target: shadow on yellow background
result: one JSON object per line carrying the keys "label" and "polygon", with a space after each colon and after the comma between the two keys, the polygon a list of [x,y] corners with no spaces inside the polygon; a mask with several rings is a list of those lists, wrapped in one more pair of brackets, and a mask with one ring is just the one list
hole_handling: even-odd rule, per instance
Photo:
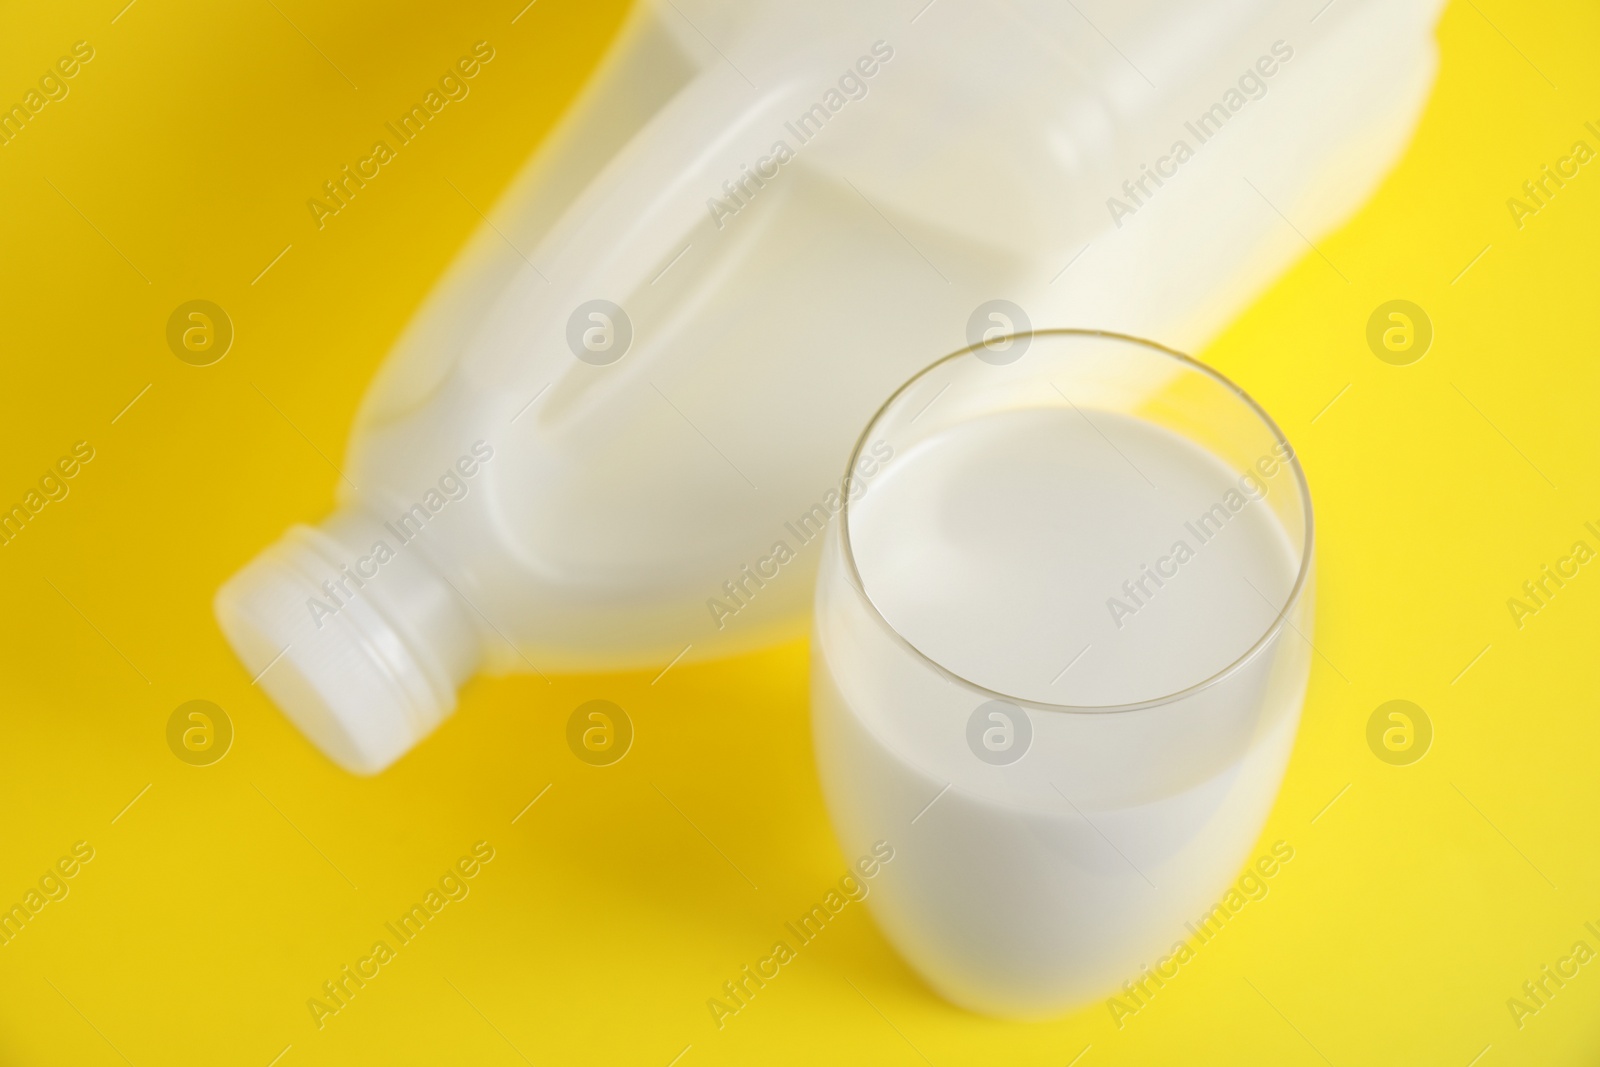
{"label": "shadow on yellow background", "polygon": [[[1520,627],[1505,602],[1600,524],[1595,296],[1600,180],[1587,166],[1535,214],[1516,220],[1505,202],[1580,139],[1600,149],[1593,6],[1460,2],[1443,16],[1441,78],[1414,146],[1362,215],[1306,257],[1204,356],[1271,410],[1301,453],[1317,500],[1320,546],[1316,663],[1295,759],[1260,848],[1281,838],[1296,850],[1269,888],[1133,1014],[1118,1020],[1100,1003],[1048,1025],[975,1018],[934,998],[852,904],[721,1029],[706,1008],[844,873],[812,773],[803,644],[721,664],[634,675],[477,680],[440,732],[382,777],[351,778],[317,755],[246,677],[218,634],[209,605],[216,586],[289,523],[326,514],[355,405],[393,339],[506,182],[568,103],[625,13],[623,3],[393,4],[64,2],[4,16],[0,97],[20,96],[81,40],[93,54],[0,155],[1,503],[17,502],[82,441],[93,455],[0,555],[3,594],[0,905],[41,889],[39,912],[0,948],[0,1061],[19,1064],[680,1063],[1082,1063],[1580,1064],[1600,1050],[1600,975],[1585,965],[1531,1015],[1507,1007],[1581,940],[1599,950],[1600,854],[1596,849],[1600,580],[1586,567]],[[496,50],[471,90],[320,231],[304,202],[478,40]],[[237,329],[227,358],[203,369],[174,360],[163,335],[171,309],[195,297],[220,303]],[[571,709],[598,697],[628,709],[635,748],[611,768],[579,763],[563,741]],[[196,698],[225,708],[236,733],[225,759],[200,768],[175,760],[165,737],[172,710]],[[1401,368],[1376,359],[1364,336],[1374,308],[1400,297],[1423,307],[1436,333],[1425,359]],[[1391,699],[1414,701],[1433,724],[1431,751],[1411,766],[1387,765],[1367,745],[1368,718]],[[387,931],[466,857],[449,904],[407,943]],[[364,959],[382,938],[394,951],[336,1013],[307,1006]]]}

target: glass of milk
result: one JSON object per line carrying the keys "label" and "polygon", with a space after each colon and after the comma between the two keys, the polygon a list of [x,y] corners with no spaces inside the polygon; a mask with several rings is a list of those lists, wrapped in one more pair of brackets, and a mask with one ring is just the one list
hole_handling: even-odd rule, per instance
{"label": "glass of milk", "polygon": [[1309,670],[1314,532],[1308,486],[1291,447],[1267,413],[1229,380],[1183,355],[1124,335],[1064,330],[998,337],[945,357],[907,382],[885,403],[860,437],[848,466],[840,521],[830,526],[819,568],[813,648],[813,730],[824,793],[845,856],[863,855],[882,840],[895,851],[876,882],[869,906],[890,941],[936,990],[957,1004],[988,1014],[1040,1018],[1113,993],[1172,950],[1238,875],[1273,803],[1292,747]]}

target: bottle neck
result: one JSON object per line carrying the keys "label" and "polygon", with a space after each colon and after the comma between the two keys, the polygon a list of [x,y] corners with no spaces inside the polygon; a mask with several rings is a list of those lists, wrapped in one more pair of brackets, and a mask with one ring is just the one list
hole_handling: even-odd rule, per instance
{"label": "bottle neck", "polygon": [[363,625],[362,630],[384,658],[417,676],[408,681],[418,697],[412,702],[424,720],[416,723],[421,733],[428,732],[454,708],[456,689],[477,671],[484,652],[474,610],[424,552],[417,538],[402,542],[388,526],[359,507],[346,506],[319,525],[319,553],[327,562],[330,576],[322,586],[330,606],[352,608],[357,615],[368,618],[374,613],[381,623]]}

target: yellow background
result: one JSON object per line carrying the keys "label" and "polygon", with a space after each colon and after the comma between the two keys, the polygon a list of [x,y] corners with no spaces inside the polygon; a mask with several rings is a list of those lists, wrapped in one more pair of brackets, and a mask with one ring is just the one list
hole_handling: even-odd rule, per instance
{"label": "yellow background", "polygon": [[[250,683],[214,626],[209,602],[218,583],[289,523],[325,514],[356,402],[397,333],[470,231],[504,184],[564,107],[622,18],[622,4],[542,0],[513,24],[519,4],[205,3],[123,0],[70,0],[6,12],[0,36],[0,100],[17,98],[79,38],[97,55],[0,157],[0,501],[10,504],[80,438],[97,456],[1,556],[0,904],[18,899],[74,841],[90,841],[96,856],[0,955],[0,1063],[31,1064],[486,1063],[876,1063],[1109,1065],[1142,1063],[1579,1064],[1600,1053],[1600,965],[1590,965],[1519,1031],[1505,1002],[1600,920],[1597,794],[1600,566],[1592,564],[1519,632],[1504,602],[1599,520],[1595,247],[1600,234],[1600,170],[1592,163],[1519,231],[1505,201],[1600,121],[1593,4],[1454,2],[1439,24],[1443,70],[1413,146],[1371,204],[1319,249],[1307,256],[1203,357],[1243,384],[1279,419],[1303,457],[1318,503],[1320,585],[1311,689],[1295,757],[1262,842],[1291,841],[1294,862],[1121,1031],[1101,1003],[1046,1025],[978,1019],[935,999],[853,906],[719,1033],[705,1003],[843,872],[811,767],[803,644],[724,664],[620,676],[477,680],[437,736],[380,778],[355,779],[320,758]],[[316,232],[304,201],[479,38],[498,50],[474,84],[343,213]],[[319,1032],[305,1003],[479,839],[498,850],[471,888]],[[610,769],[578,763],[562,738],[572,708],[602,696],[627,708],[638,730],[633,752]],[[162,336],[171,309],[197,296],[227,308],[238,338],[222,363],[197,369],[172,358]],[[231,753],[211,768],[180,764],[164,742],[168,714],[194,697],[224,706],[238,731]],[[1421,363],[1389,367],[1365,347],[1365,321],[1379,303],[1403,296],[1428,310],[1437,338]],[[1368,715],[1395,697],[1416,701],[1436,726],[1432,751],[1413,767],[1385,766],[1365,745]]]}

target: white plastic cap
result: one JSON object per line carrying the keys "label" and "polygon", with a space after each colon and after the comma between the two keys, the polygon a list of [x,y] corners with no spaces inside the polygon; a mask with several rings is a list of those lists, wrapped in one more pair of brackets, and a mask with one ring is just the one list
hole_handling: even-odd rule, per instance
{"label": "white plastic cap", "polygon": [[367,552],[382,528],[358,513],[343,512],[316,529],[297,525],[233,576],[218,591],[213,605],[220,627],[252,677],[309,739],[341,767],[361,775],[380,772],[430,733],[454,709],[456,687],[474,672],[481,652],[479,638],[454,591],[431,568],[415,545],[396,545],[394,536],[382,536],[394,554],[380,564]]}

